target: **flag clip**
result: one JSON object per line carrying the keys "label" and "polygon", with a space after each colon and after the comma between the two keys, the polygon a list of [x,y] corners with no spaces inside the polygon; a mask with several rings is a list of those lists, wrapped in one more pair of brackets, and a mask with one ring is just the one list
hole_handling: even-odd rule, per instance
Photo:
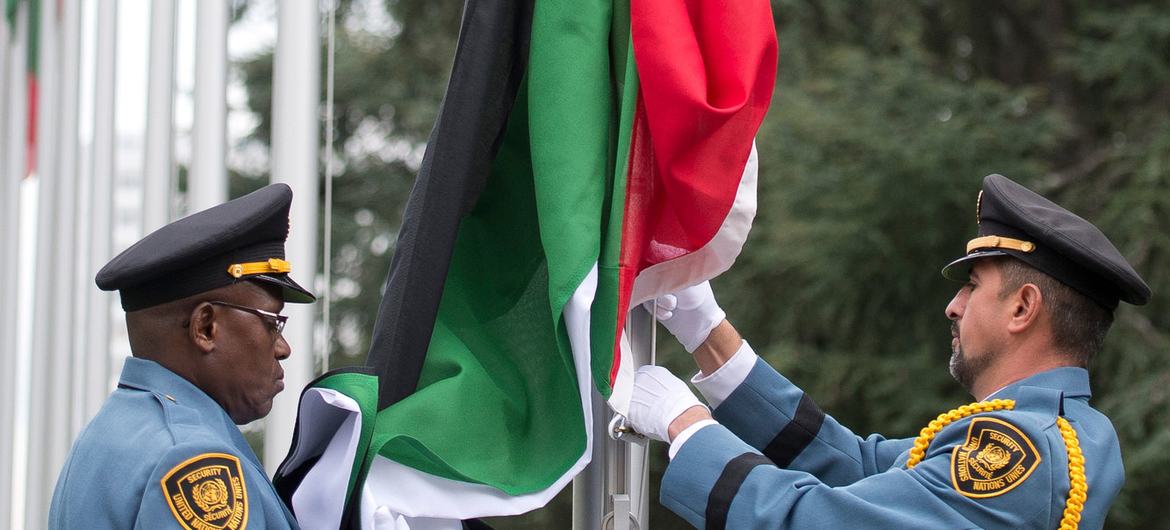
{"label": "flag clip", "polygon": [[643,446],[647,445],[648,439],[628,425],[626,417],[619,414],[615,414],[609,423],[608,432],[610,438],[616,441],[631,443]]}

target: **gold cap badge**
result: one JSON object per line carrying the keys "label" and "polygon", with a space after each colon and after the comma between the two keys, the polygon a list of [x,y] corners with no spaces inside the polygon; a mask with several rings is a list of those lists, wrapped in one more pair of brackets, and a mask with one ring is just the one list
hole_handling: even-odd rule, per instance
{"label": "gold cap badge", "polygon": [[291,270],[291,266],[287,261],[277,258],[269,258],[267,261],[232,264],[228,266],[227,271],[233,278],[239,278],[246,275],[262,274],[267,273],[289,273]]}

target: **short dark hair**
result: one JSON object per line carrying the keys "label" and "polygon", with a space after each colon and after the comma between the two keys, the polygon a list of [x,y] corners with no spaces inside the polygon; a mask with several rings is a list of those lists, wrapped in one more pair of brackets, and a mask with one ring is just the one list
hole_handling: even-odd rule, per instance
{"label": "short dark hair", "polygon": [[1105,337],[1114,320],[1113,311],[1102,306],[1086,296],[1022,261],[1011,258],[998,259],[1002,280],[1000,298],[1005,297],[1026,284],[1034,284],[1040,291],[1052,323],[1053,344],[1062,352],[1074,360],[1079,366],[1087,367],[1090,360],[1103,349]]}

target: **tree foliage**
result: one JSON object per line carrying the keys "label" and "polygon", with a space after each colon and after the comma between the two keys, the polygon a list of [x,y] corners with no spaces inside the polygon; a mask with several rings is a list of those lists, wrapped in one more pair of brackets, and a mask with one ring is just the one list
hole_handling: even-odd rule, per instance
{"label": "tree foliage", "polygon": [[[1114,421],[1121,440],[1128,478],[1106,526],[1122,529],[1160,527],[1159,501],[1170,497],[1170,482],[1161,471],[1170,465],[1170,365],[1165,360],[1170,341],[1170,232],[1165,229],[1170,201],[1170,13],[1156,1],[963,0],[894,2],[874,0],[773,0],[782,53],[774,105],[758,136],[761,170],[759,212],[751,237],[735,267],[715,282],[716,292],[733,322],[767,360],[807,390],[825,410],[858,432],[910,437],[939,412],[970,400],[946,373],[950,328],[942,311],[956,287],[939,276],[941,266],[960,253],[975,230],[975,196],[984,175],[999,172],[1037,190],[1098,224],[1145,277],[1155,294],[1148,307],[1121,307],[1105,353],[1093,362],[1094,403]],[[342,2],[338,28],[334,286],[334,356],[341,365],[359,362],[364,354],[400,218],[450,67],[461,8],[456,2],[391,2]],[[254,139],[267,143],[270,127],[271,55],[263,55],[241,65],[252,107],[262,118]],[[567,527],[569,495],[561,495],[550,508],[529,516],[493,522],[498,528]],[[685,353],[670,340],[661,340],[659,358],[679,374],[694,369]],[[652,501],[654,528],[683,528],[684,524]],[[390,23],[370,29],[371,9],[389,14]],[[665,459],[657,454],[652,473],[660,474]]]}

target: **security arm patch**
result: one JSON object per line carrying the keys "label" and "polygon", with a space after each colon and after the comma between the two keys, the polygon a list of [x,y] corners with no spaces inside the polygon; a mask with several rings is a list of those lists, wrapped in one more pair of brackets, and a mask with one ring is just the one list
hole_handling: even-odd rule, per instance
{"label": "security arm patch", "polygon": [[184,461],[170,470],[161,480],[163,494],[173,514],[186,530],[245,530],[247,523],[247,493],[239,459],[232,455],[220,453],[205,453]]}
{"label": "security arm patch", "polygon": [[963,445],[956,447],[952,453],[951,477],[954,488],[963,495],[974,498],[985,498],[998,496],[1009,491],[1027,479],[1041,461],[1039,454],[1031,440],[1014,425],[996,418],[976,418],[970,423],[966,440]]}

